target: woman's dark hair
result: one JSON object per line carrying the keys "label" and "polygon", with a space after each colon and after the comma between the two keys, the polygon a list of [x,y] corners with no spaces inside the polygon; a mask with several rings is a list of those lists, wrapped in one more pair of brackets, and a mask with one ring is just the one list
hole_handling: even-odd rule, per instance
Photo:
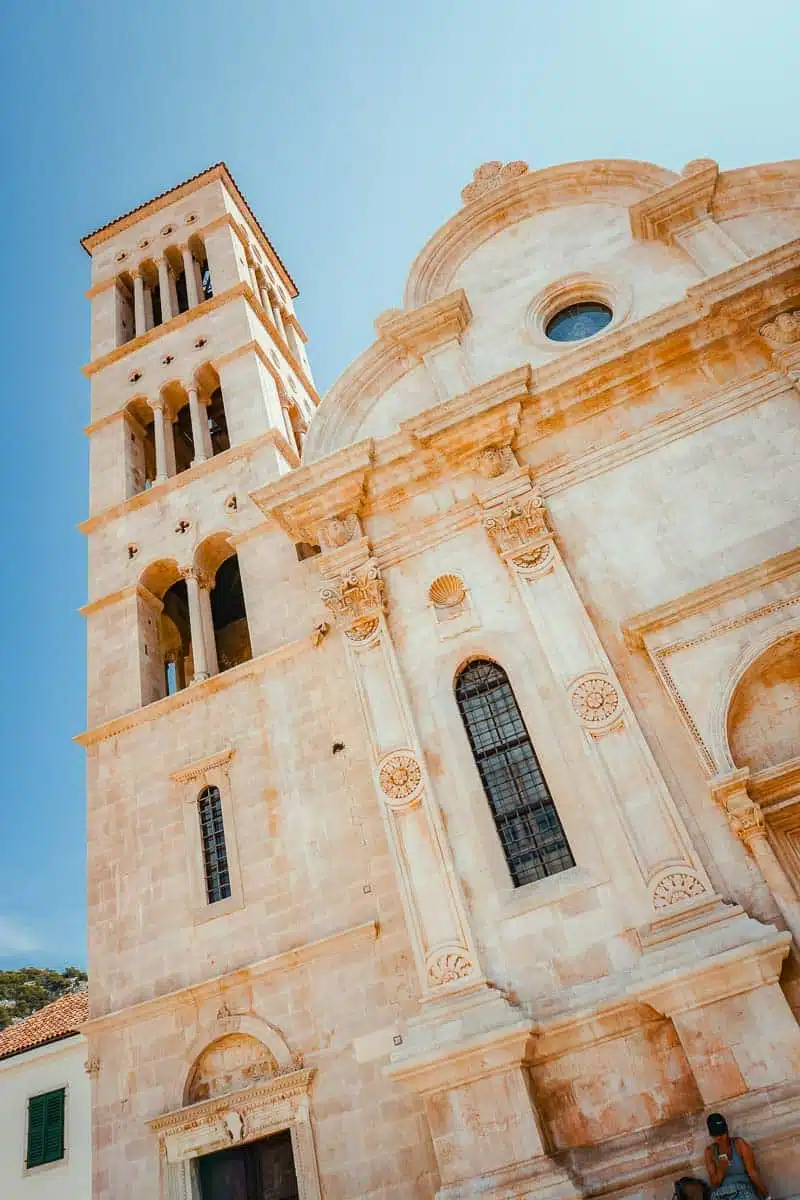
{"label": "woman's dark hair", "polygon": [[712,1137],[721,1136],[728,1133],[728,1127],[725,1117],[719,1113],[711,1113],[707,1119],[707,1125],[709,1133]]}
{"label": "woman's dark hair", "polygon": [[692,1177],[683,1177],[674,1184],[674,1200],[709,1200],[711,1189],[705,1181]]}

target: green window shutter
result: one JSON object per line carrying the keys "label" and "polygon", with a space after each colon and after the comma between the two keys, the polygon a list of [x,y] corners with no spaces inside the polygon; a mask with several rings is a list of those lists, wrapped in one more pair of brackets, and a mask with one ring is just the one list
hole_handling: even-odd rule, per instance
{"label": "green window shutter", "polygon": [[64,1154],[64,1102],[65,1096],[64,1089],[47,1094],[44,1142],[44,1162],[52,1162],[61,1159]]}
{"label": "green window shutter", "polygon": [[30,1168],[59,1160],[64,1156],[64,1088],[59,1090],[30,1098],[28,1104],[28,1139],[26,1165]]}
{"label": "green window shutter", "polygon": [[44,1142],[47,1096],[43,1095],[30,1098],[28,1104],[28,1132],[26,1164],[28,1168],[42,1164],[44,1160]]}

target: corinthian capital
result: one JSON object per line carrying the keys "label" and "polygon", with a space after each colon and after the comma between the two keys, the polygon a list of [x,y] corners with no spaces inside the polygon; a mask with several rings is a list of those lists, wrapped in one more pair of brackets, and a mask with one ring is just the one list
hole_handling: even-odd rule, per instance
{"label": "corinthian capital", "polygon": [[749,849],[754,838],[765,836],[765,823],[763,814],[758,804],[754,803],[732,810],[728,809],[728,818],[733,832]]}
{"label": "corinthian capital", "polygon": [[532,492],[516,498],[504,507],[487,512],[483,519],[484,527],[500,553],[504,555],[513,554],[523,549],[531,542],[548,534],[547,517],[543,497],[537,493]]}
{"label": "corinthian capital", "polygon": [[337,579],[330,580],[321,591],[321,599],[340,625],[349,626],[366,618],[377,618],[383,611],[385,603],[385,590],[378,565],[374,559],[367,559],[363,564]]}

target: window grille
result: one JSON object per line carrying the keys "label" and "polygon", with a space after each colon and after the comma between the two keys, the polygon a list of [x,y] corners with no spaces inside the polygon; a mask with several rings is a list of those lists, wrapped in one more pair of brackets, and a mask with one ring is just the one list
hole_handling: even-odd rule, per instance
{"label": "window grille", "polygon": [[65,1090],[61,1089],[31,1097],[28,1101],[28,1120],[26,1166],[30,1168],[57,1161],[64,1157],[64,1134]]}
{"label": "window grille", "polygon": [[514,885],[520,886],[573,867],[574,859],[506,673],[498,664],[487,660],[475,660],[461,672],[456,682],[456,698]]}
{"label": "window grille", "polygon": [[203,858],[208,903],[214,903],[231,896],[230,878],[223,823],[221,800],[219,789],[213,786],[203,789],[198,798],[198,805],[203,847]]}

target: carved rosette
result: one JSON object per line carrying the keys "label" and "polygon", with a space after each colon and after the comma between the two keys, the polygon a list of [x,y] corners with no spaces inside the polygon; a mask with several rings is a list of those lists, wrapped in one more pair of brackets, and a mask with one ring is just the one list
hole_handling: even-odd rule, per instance
{"label": "carved rosette", "polygon": [[364,563],[339,579],[330,581],[321,591],[321,598],[326,607],[330,610],[338,623],[350,629],[356,628],[365,618],[377,619],[383,611],[385,602],[385,590],[378,565],[373,559],[369,559]]}
{"label": "carved rosette", "polygon": [[618,722],[622,712],[619,692],[613,683],[603,674],[593,673],[584,676],[573,683],[569,694],[572,707],[582,725],[591,731],[600,729],[607,730]]}
{"label": "carved rosette", "polygon": [[657,910],[665,908],[694,899],[706,893],[706,889],[703,883],[692,872],[683,870],[671,872],[660,879],[652,894],[653,907]]}
{"label": "carved rosette", "polygon": [[464,949],[451,949],[435,953],[428,962],[427,969],[428,983],[435,988],[446,985],[467,977],[473,972],[473,965]]}
{"label": "carved rosette", "polygon": [[404,807],[418,794],[422,781],[422,771],[419,763],[412,753],[400,750],[389,755],[378,766],[378,780],[380,788],[391,807]]}
{"label": "carved rosette", "polygon": [[529,543],[548,534],[546,511],[543,497],[535,492],[514,501],[499,511],[487,513],[483,520],[484,527],[501,555],[513,555],[515,551],[521,551],[527,547]]}
{"label": "carved rosette", "polygon": [[778,348],[794,345],[800,341],[800,308],[780,313],[772,320],[761,326],[759,331],[761,335],[769,345]]}

